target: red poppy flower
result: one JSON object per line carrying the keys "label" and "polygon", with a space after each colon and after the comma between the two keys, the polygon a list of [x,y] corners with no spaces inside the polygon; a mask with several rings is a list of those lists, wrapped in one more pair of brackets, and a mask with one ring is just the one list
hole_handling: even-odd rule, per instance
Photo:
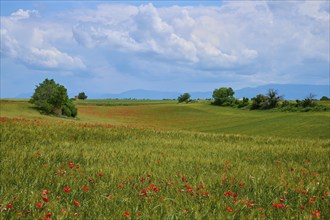
{"label": "red poppy flower", "polygon": [[234,211],[233,210],[231,207],[227,207],[227,211],[230,212]]}
{"label": "red poppy flower", "polygon": [[7,208],[10,209],[14,208],[13,207],[13,205],[11,204],[7,204]]}
{"label": "red poppy flower", "polygon": [[154,184],[150,184],[147,189],[149,190],[153,190],[154,186]]}
{"label": "red poppy flower", "polygon": [[320,218],[321,212],[320,210],[314,210],[316,211],[312,211],[312,214],[316,216],[316,218]]}
{"label": "red poppy flower", "polygon": [[130,213],[126,211],[126,213],[125,211],[123,215],[126,217],[130,217],[132,215]]}
{"label": "red poppy flower", "polygon": [[307,191],[305,190],[301,190],[302,195],[303,194],[307,194]]}
{"label": "red poppy flower", "polygon": [[52,215],[52,213],[50,212],[46,214],[48,215],[46,216],[51,217]]}
{"label": "red poppy flower", "polygon": [[101,177],[104,175],[101,173],[99,173],[98,176]]}
{"label": "red poppy flower", "polygon": [[76,200],[74,200],[74,205],[78,207],[80,207],[80,203]]}
{"label": "red poppy flower", "polygon": [[274,203],[273,206],[275,208],[279,208],[280,209],[284,208],[284,205],[282,204],[278,204]]}
{"label": "red poppy flower", "polygon": [[45,195],[46,195],[50,192],[47,190],[42,190],[42,194]]}
{"label": "red poppy flower", "polygon": [[147,191],[148,190],[144,189],[142,190],[140,195],[147,196]]}
{"label": "red poppy flower", "polygon": [[65,187],[64,190],[66,192],[70,192],[71,189],[69,187]]}
{"label": "red poppy flower", "polygon": [[138,213],[137,211],[137,216],[143,215],[142,214],[142,212],[140,210]]}
{"label": "red poppy flower", "polygon": [[49,202],[49,199],[46,197],[42,197],[42,200],[45,202]]}
{"label": "red poppy flower", "polygon": [[43,208],[43,204],[39,202],[37,202],[36,205],[36,207],[42,209]]}
{"label": "red poppy flower", "polygon": [[309,204],[314,204],[315,202],[314,203],[313,198],[309,198]]}
{"label": "red poppy flower", "polygon": [[239,186],[242,187],[246,184],[243,183],[239,183]]}
{"label": "red poppy flower", "polygon": [[84,187],[82,188],[84,191],[88,191],[90,189],[86,186],[82,186]]}
{"label": "red poppy flower", "polygon": [[72,162],[68,162],[68,164],[71,170],[74,166],[74,164]]}
{"label": "red poppy flower", "polygon": [[303,210],[305,209],[305,206],[301,206],[300,209]]}
{"label": "red poppy flower", "polygon": [[282,198],[281,197],[280,202],[284,203],[286,201]]}

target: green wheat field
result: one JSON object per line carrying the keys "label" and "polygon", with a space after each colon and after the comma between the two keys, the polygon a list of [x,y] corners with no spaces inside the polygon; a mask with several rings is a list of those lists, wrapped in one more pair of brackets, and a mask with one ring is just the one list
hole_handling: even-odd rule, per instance
{"label": "green wheat field", "polygon": [[71,119],[42,115],[25,100],[1,100],[0,193],[0,219],[330,219],[330,112],[302,112],[254,111],[214,106],[207,101],[200,101],[188,104],[178,104],[174,101],[114,100],[93,100],[77,102],[78,119]]}

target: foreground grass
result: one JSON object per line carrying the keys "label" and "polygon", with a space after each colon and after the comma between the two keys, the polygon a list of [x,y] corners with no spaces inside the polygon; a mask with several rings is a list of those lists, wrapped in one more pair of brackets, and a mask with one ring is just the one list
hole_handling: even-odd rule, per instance
{"label": "foreground grass", "polygon": [[3,118],[1,120],[0,202],[1,206],[0,218],[5,219],[25,218],[32,219],[52,218],[57,219],[180,219],[305,219],[317,218],[330,219],[330,193],[329,167],[330,143],[328,139],[314,139],[308,140],[260,137],[179,131],[158,131],[151,129],[140,129],[125,127],[113,127],[103,124],[98,125],[64,121]]}

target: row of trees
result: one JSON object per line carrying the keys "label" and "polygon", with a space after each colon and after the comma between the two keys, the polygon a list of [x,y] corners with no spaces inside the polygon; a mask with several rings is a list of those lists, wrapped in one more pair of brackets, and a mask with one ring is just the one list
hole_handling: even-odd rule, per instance
{"label": "row of trees", "polygon": [[[252,98],[251,101],[247,98],[239,99],[234,98],[235,91],[230,87],[222,87],[214,90],[212,96],[213,100],[212,104],[222,106],[229,106],[241,108],[248,108],[252,110],[258,109],[263,110],[268,109],[272,109],[278,107],[284,108],[288,110],[295,108],[305,108],[314,107],[317,105],[315,101],[315,96],[311,94],[303,100],[296,100],[296,102],[291,102],[284,100],[282,95],[279,95],[278,91],[274,89],[269,89],[266,94],[259,94]],[[185,102],[190,102],[190,93],[185,93],[178,97],[178,103]],[[324,96],[320,99],[324,101],[329,100],[329,97]]]}

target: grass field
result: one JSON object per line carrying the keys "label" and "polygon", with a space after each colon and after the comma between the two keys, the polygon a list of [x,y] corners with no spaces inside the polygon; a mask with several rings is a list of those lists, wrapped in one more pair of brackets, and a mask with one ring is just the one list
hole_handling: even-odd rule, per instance
{"label": "grass field", "polygon": [[77,120],[67,119],[41,115],[24,100],[1,102],[1,159],[0,166],[1,174],[0,189],[1,219],[48,219],[229,219],[330,219],[330,117],[329,112],[288,113],[269,111],[252,111],[212,106],[204,102],[188,104],[176,104],[171,101],[148,102],[144,101],[137,104],[119,102],[112,105],[109,101],[82,103],[78,105],[79,112]]}

